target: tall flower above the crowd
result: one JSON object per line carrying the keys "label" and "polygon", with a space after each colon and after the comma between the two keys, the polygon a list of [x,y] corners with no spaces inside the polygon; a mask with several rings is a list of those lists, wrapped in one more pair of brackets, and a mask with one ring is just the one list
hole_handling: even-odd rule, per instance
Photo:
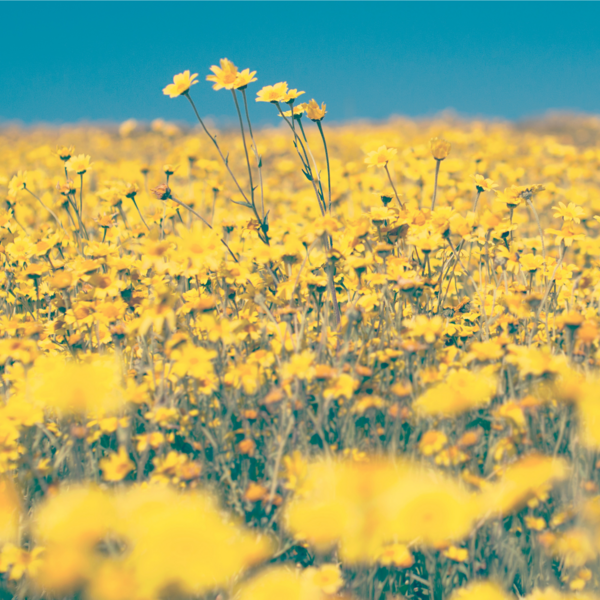
{"label": "tall flower above the crowd", "polygon": [[271,86],[264,86],[257,94],[256,102],[268,102],[272,103],[285,102],[287,97],[288,89],[287,82],[280,82]]}
{"label": "tall flower above the crowd", "polygon": [[177,97],[188,92],[191,86],[197,83],[196,79],[198,75],[197,73],[190,75],[190,71],[187,70],[182,73],[175,75],[174,78],[173,83],[168,85],[163,89],[163,93],[171,98]]}

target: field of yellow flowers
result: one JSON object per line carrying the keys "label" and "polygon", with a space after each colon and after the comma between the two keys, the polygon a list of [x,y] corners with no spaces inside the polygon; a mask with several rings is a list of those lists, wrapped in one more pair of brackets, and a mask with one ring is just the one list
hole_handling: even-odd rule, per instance
{"label": "field of yellow flowers", "polygon": [[[592,599],[600,587],[600,177],[600,120],[591,118],[527,126],[446,119],[327,125],[327,105],[297,100],[303,93],[282,82],[252,92],[256,74],[223,59],[202,84],[187,70],[162,91],[188,107],[199,123],[193,128],[157,119],[149,127],[131,120],[118,127],[1,128],[0,132],[0,255],[4,265],[0,277],[0,598],[83,598],[91,600],[146,600],[200,597],[213,600],[388,600],[404,598],[441,600]],[[202,118],[202,96],[213,92],[229,96],[240,127],[221,131]],[[280,126],[251,128],[255,101],[270,103]]]}

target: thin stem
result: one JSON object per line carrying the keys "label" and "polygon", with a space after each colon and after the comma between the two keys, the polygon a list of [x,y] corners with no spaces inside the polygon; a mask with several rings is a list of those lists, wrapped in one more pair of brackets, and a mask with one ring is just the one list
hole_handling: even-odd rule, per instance
{"label": "thin stem", "polygon": [[146,222],[139,208],[135,199],[135,197],[132,197],[132,200],[142,221],[148,230],[149,232],[150,230],[150,228]]}
{"label": "thin stem", "polygon": [[480,298],[482,315],[485,320],[485,322],[487,333],[487,338],[489,338],[488,318],[487,317],[485,307],[485,300],[480,288],[475,281],[468,271],[461,259],[454,246],[448,236],[447,241],[455,257],[455,259],[460,265],[469,280],[478,294]]}
{"label": "thin stem", "polygon": [[242,115],[240,109],[236,94],[234,89],[231,89],[238,116],[241,130],[242,138],[249,177],[251,201],[254,206],[254,190],[253,181],[250,162],[246,143],[245,134]]}
{"label": "thin stem", "polygon": [[322,138],[323,143],[324,147],[326,160],[328,181],[328,201],[329,213],[331,214],[332,203],[331,196],[331,182],[330,165],[327,145],[322,127],[321,121],[316,121],[317,125]]}
{"label": "thin stem", "polygon": [[181,201],[177,199],[172,196],[171,195],[169,199],[173,201],[189,211],[196,216],[206,225],[212,230],[213,228],[201,215],[189,206]]}
{"label": "thin stem", "polygon": [[39,197],[26,187],[23,188],[30,193],[34,198],[38,200],[41,205],[51,214],[56,221],[57,223],[64,232],[64,228],[60,220],[56,214],[48,207],[45,205],[43,201]]}
{"label": "thin stem", "polygon": [[436,199],[438,183],[438,178],[441,161],[437,159],[436,160],[436,166],[435,175],[434,190],[431,208],[432,212],[434,210]]}
{"label": "thin stem", "polygon": [[248,125],[249,131],[253,146],[253,150],[257,161],[257,165],[259,177],[259,181],[261,198],[261,209],[263,220],[265,216],[264,201],[264,192],[262,174],[262,158],[260,157],[256,143],[254,139],[251,123],[249,116],[248,104],[245,92],[245,89],[241,89],[242,96],[244,101],[244,105],[246,118]]}
{"label": "thin stem", "polygon": [[83,214],[83,203],[82,199],[83,189],[83,173],[80,173],[80,212],[82,216]]}
{"label": "thin stem", "polygon": [[119,202],[117,206],[120,215],[127,230],[129,230],[130,229],[121,202]]}
{"label": "thin stem", "polygon": [[78,220],[81,231],[89,241],[89,236],[86,229],[84,225],[79,211],[77,206],[77,202],[76,197],[74,192],[73,195],[69,194],[67,196],[74,210]]}
{"label": "thin stem", "polygon": [[386,163],[384,167],[393,190],[397,201],[401,209],[405,208],[400,199],[388,168],[388,164]]}
{"label": "thin stem", "polygon": [[228,171],[248,207],[253,209],[255,215],[259,223],[259,236],[266,245],[269,245],[269,239],[267,234],[264,220],[260,218],[253,203],[250,202],[228,164],[228,159],[223,154],[215,138],[208,130],[199,114],[193,101],[188,92],[182,94],[188,99],[200,124],[205,132],[212,141]]}
{"label": "thin stem", "polygon": [[525,200],[531,209],[536,220],[541,239],[544,262],[546,261],[546,250],[545,246],[544,235],[539,216],[530,198]]}
{"label": "thin stem", "polygon": [[[319,195],[319,190],[315,183],[313,171],[309,161],[305,146],[301,139],[298,135],[294,126],[287,118],[284,114],[278,102],[276,105],[282,117],[293,132],[296,141],[300,143],[304,156],[304,158],[299,150],[296,142],[295,143],[296,150],[305,170],[308,175],[313,186],[322,215],[324,216],[326,211],[325,202],[321,192]],[[315,168],[316,170],[316,163]]]}
{"label": "thin stem", "polygon": [[229,166],[228,161],[222,152],[214,136],[209,132],[199,114],[193,101],[187,92],[182,94],[187,98],[191,105],[198,120],[206,134],[210,138],[218,152],[220,157],[224,163],[229,173],[237,187],[240,193],[246,202],[250,204],[247,197]]}
{"label": "thin stem", "polygon": [[534,323],[528,338],[528,346],[531,345],[534,336],[537,331],[538,327],[539,318],[543,309],[544,309],[550,292],[554,283],[556,274],[563,262],[566,252],[566,247],[563,240],[561,243],[561,252],[550,279],[547,284],[544,295],[536,312],[535,322]]}

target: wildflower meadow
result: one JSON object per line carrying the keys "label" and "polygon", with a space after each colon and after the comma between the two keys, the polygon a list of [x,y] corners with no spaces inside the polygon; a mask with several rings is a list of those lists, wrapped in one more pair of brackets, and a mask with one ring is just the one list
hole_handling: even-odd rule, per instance
{"label": "wildflower meadow", "polygon": [[[151,600],[193,598],[216,600],[510,600],[592,600],[600,590],[600,119],[591,117],[521,124],[444,117],[379,123],[328,123],[327,103],[283,82],[262,86],[255,72],[224,59],[201,76],[185,70],[161,91],[176,103],[185,103],[197,125],[176,125],[168,115],[147,125],[130,119],[119,126],[3,127],[0,131],[0,260],[0,374],[0,598],[27,599]],[[219,129],[202,114],[203,97],[219,93],[234,109],[235,126]],[[257,102],[268,104],[279,125],[253,127]]]}

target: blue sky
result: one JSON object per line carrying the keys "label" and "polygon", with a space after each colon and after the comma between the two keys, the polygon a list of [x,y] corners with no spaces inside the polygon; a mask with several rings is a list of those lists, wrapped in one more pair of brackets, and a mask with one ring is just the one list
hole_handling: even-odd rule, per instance
{"label": "blue sky", "polygon": [[[85,120],[164,119],[193,121],[184,99],[169,100],[161,91],[175,73],[188,69],[199,73],[201,81],[192,91],[202,114],[227,119],[234,117],[229,91],[214,92],[204,79],[210,66],[225,56],[242,68],[257,70],[258,81],[250,88],[251,96],[262,86],[284,80],[308,93],[302,98],[328,103],[328,119],[383,118],[396,114],[424,117],[451,107],[461,114],[516,119],[558,109],[600,113],[600,2],[68,2],[1,2],[4,29],[0,38],[0,119],[57,123]],[[252,112],[258,123],[270,119],[274,107],[257,103]]]}

